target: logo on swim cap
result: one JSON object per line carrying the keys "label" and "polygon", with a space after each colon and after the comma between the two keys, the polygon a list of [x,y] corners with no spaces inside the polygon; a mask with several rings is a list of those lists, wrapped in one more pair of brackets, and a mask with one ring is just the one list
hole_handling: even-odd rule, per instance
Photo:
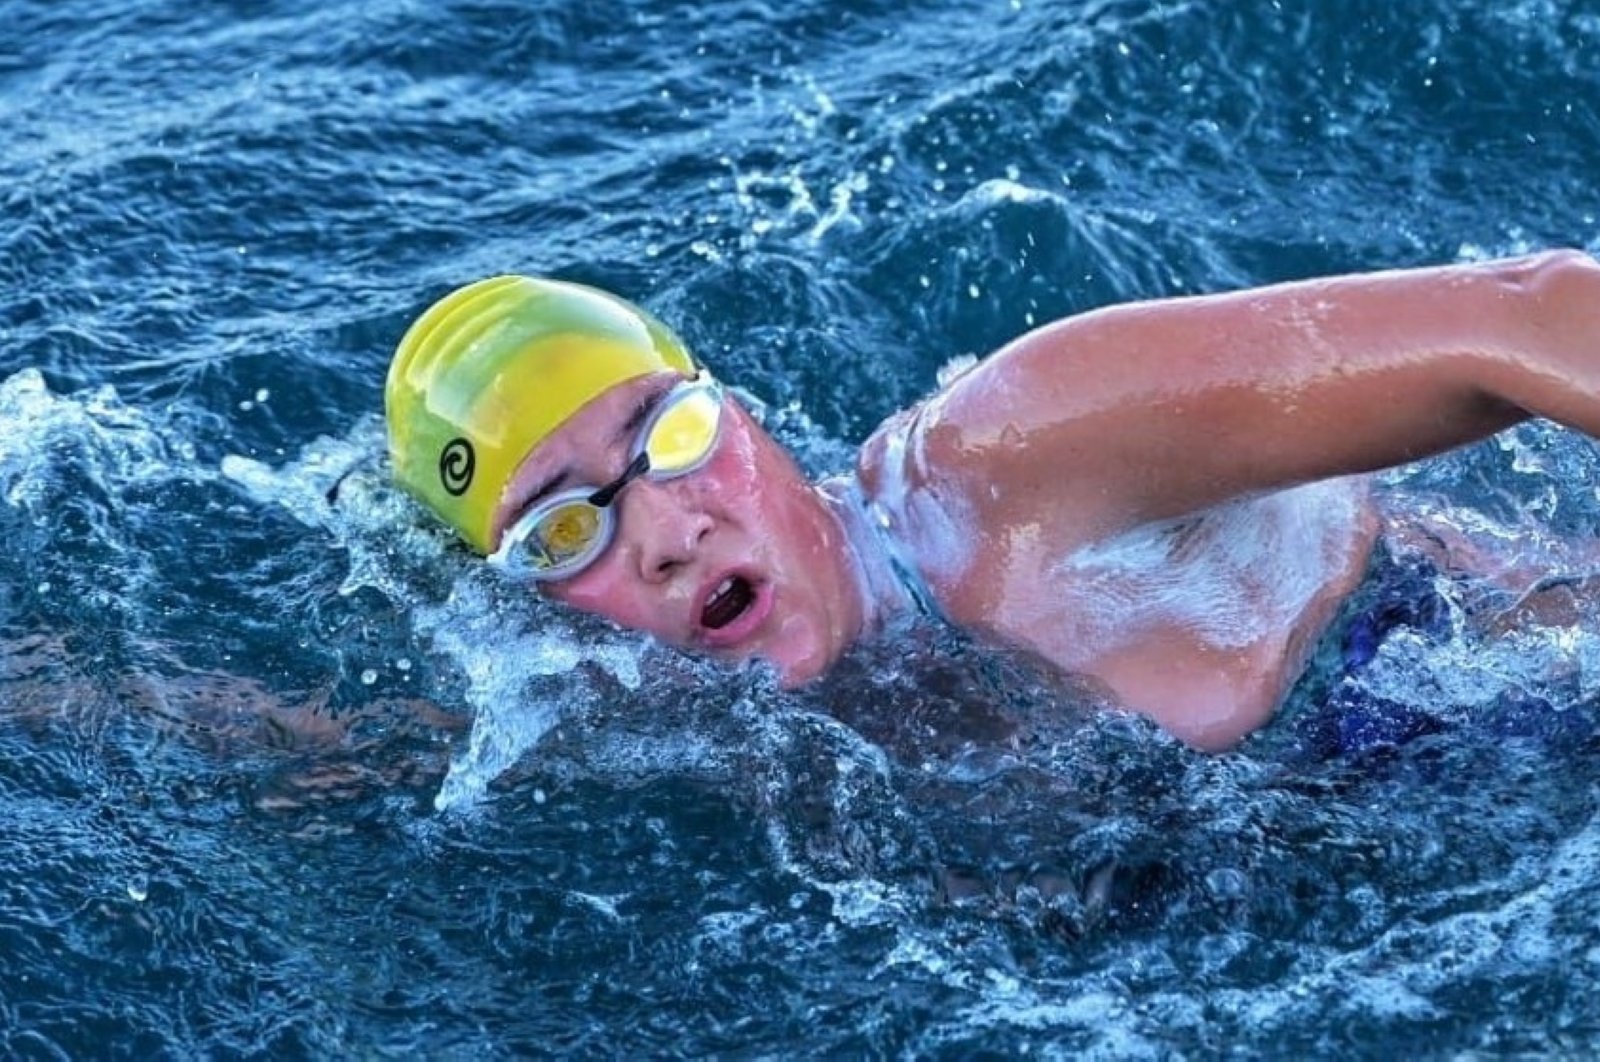
{"label": "logo on swim cap", "polygon": [[475,468],[475,454],[471,444],[468,440],[458,437],[449,442],[442,450],[439,461],[440,480],[446,491],[453,496],[460,496],[467,490],[472,481]]}

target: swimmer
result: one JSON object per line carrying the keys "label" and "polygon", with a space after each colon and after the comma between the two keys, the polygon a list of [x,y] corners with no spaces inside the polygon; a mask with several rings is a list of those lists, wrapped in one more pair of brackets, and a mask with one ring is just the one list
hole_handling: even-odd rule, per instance
{"label": "swimmer", "polygon": [[769,663],[787,686],[811,681],[900,610],[923,608],[991,643],[1026,652],[1203,750],[1225,749],[1270,720],[1343,600],[1359,583],[1381,526],[1365,474],[1460,446],[1537,415],[1600,436],[1600,263],[1579,252],[1553,252],[1503,261],[1317,279],[1229,293],[1127,304],[1072,316],[1022,335],[881,426],[863,445],[853,474],[812,485],[785,451],[653,315],[612,295],[573,284],[507,275],[473,283],[441,299],[405,333],[387,377],[386,412],[395,478],[492,565],[554,599],[694,652]]}

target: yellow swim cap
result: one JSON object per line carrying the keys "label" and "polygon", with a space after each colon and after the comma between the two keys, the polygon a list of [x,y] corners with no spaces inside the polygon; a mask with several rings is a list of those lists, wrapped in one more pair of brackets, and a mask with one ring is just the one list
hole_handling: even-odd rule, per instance
{"label": "yellow swim cap", "polygon": [[618,297],[576,284],[517,276],[499,276],[469,284],[438,301],[413,324],[398,345],[387,379],[385,401],[391,459],[395,478],[482,553],[492,552],[492,518],[506,484],[531,450],[591,400],[619,383],[663,369],[693,376],[696,367],[680,340],[652,315]]}

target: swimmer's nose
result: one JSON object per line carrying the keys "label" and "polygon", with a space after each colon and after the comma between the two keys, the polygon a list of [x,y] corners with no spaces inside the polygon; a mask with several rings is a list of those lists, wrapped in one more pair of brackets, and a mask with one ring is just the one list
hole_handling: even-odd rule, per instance
{"label": "swimmer's nose", "polygon": [[714,527],[711,517],[699,508],[689,506],[672,484],[640,479],[625,492],[619,533],[625,537],[636,560],[640,577],[650,583],[662,582],[671,577],[674,572],[694,559],[702,543]]}

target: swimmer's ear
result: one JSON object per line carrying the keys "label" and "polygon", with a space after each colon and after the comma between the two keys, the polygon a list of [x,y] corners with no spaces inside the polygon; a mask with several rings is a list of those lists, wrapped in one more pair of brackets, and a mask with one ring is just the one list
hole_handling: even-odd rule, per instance
{"label": "swimmer's ear", "polygon": [[341,490],[349,479],[357,473],[371,470],[378,464],[379,458],[375,455],[369,455],[358,459],[343,471],[324,493],[325,501],[330,507],[337,504]]}
{"label": "swimmer's ear", "polygon": [[338,499],[339,490],[355,469],[351,468],[342,473],[326,491],[324,496],[327,504],[331,506],[337,503]]}
{"label": "swimmer's ear", "polygon": [[766,427],[769,418],[770,408],[766,402],[752,392],[738,385],[726,384],[724,389],[735,398],[740,406],[749,414],[754,422],[762,427]]}

